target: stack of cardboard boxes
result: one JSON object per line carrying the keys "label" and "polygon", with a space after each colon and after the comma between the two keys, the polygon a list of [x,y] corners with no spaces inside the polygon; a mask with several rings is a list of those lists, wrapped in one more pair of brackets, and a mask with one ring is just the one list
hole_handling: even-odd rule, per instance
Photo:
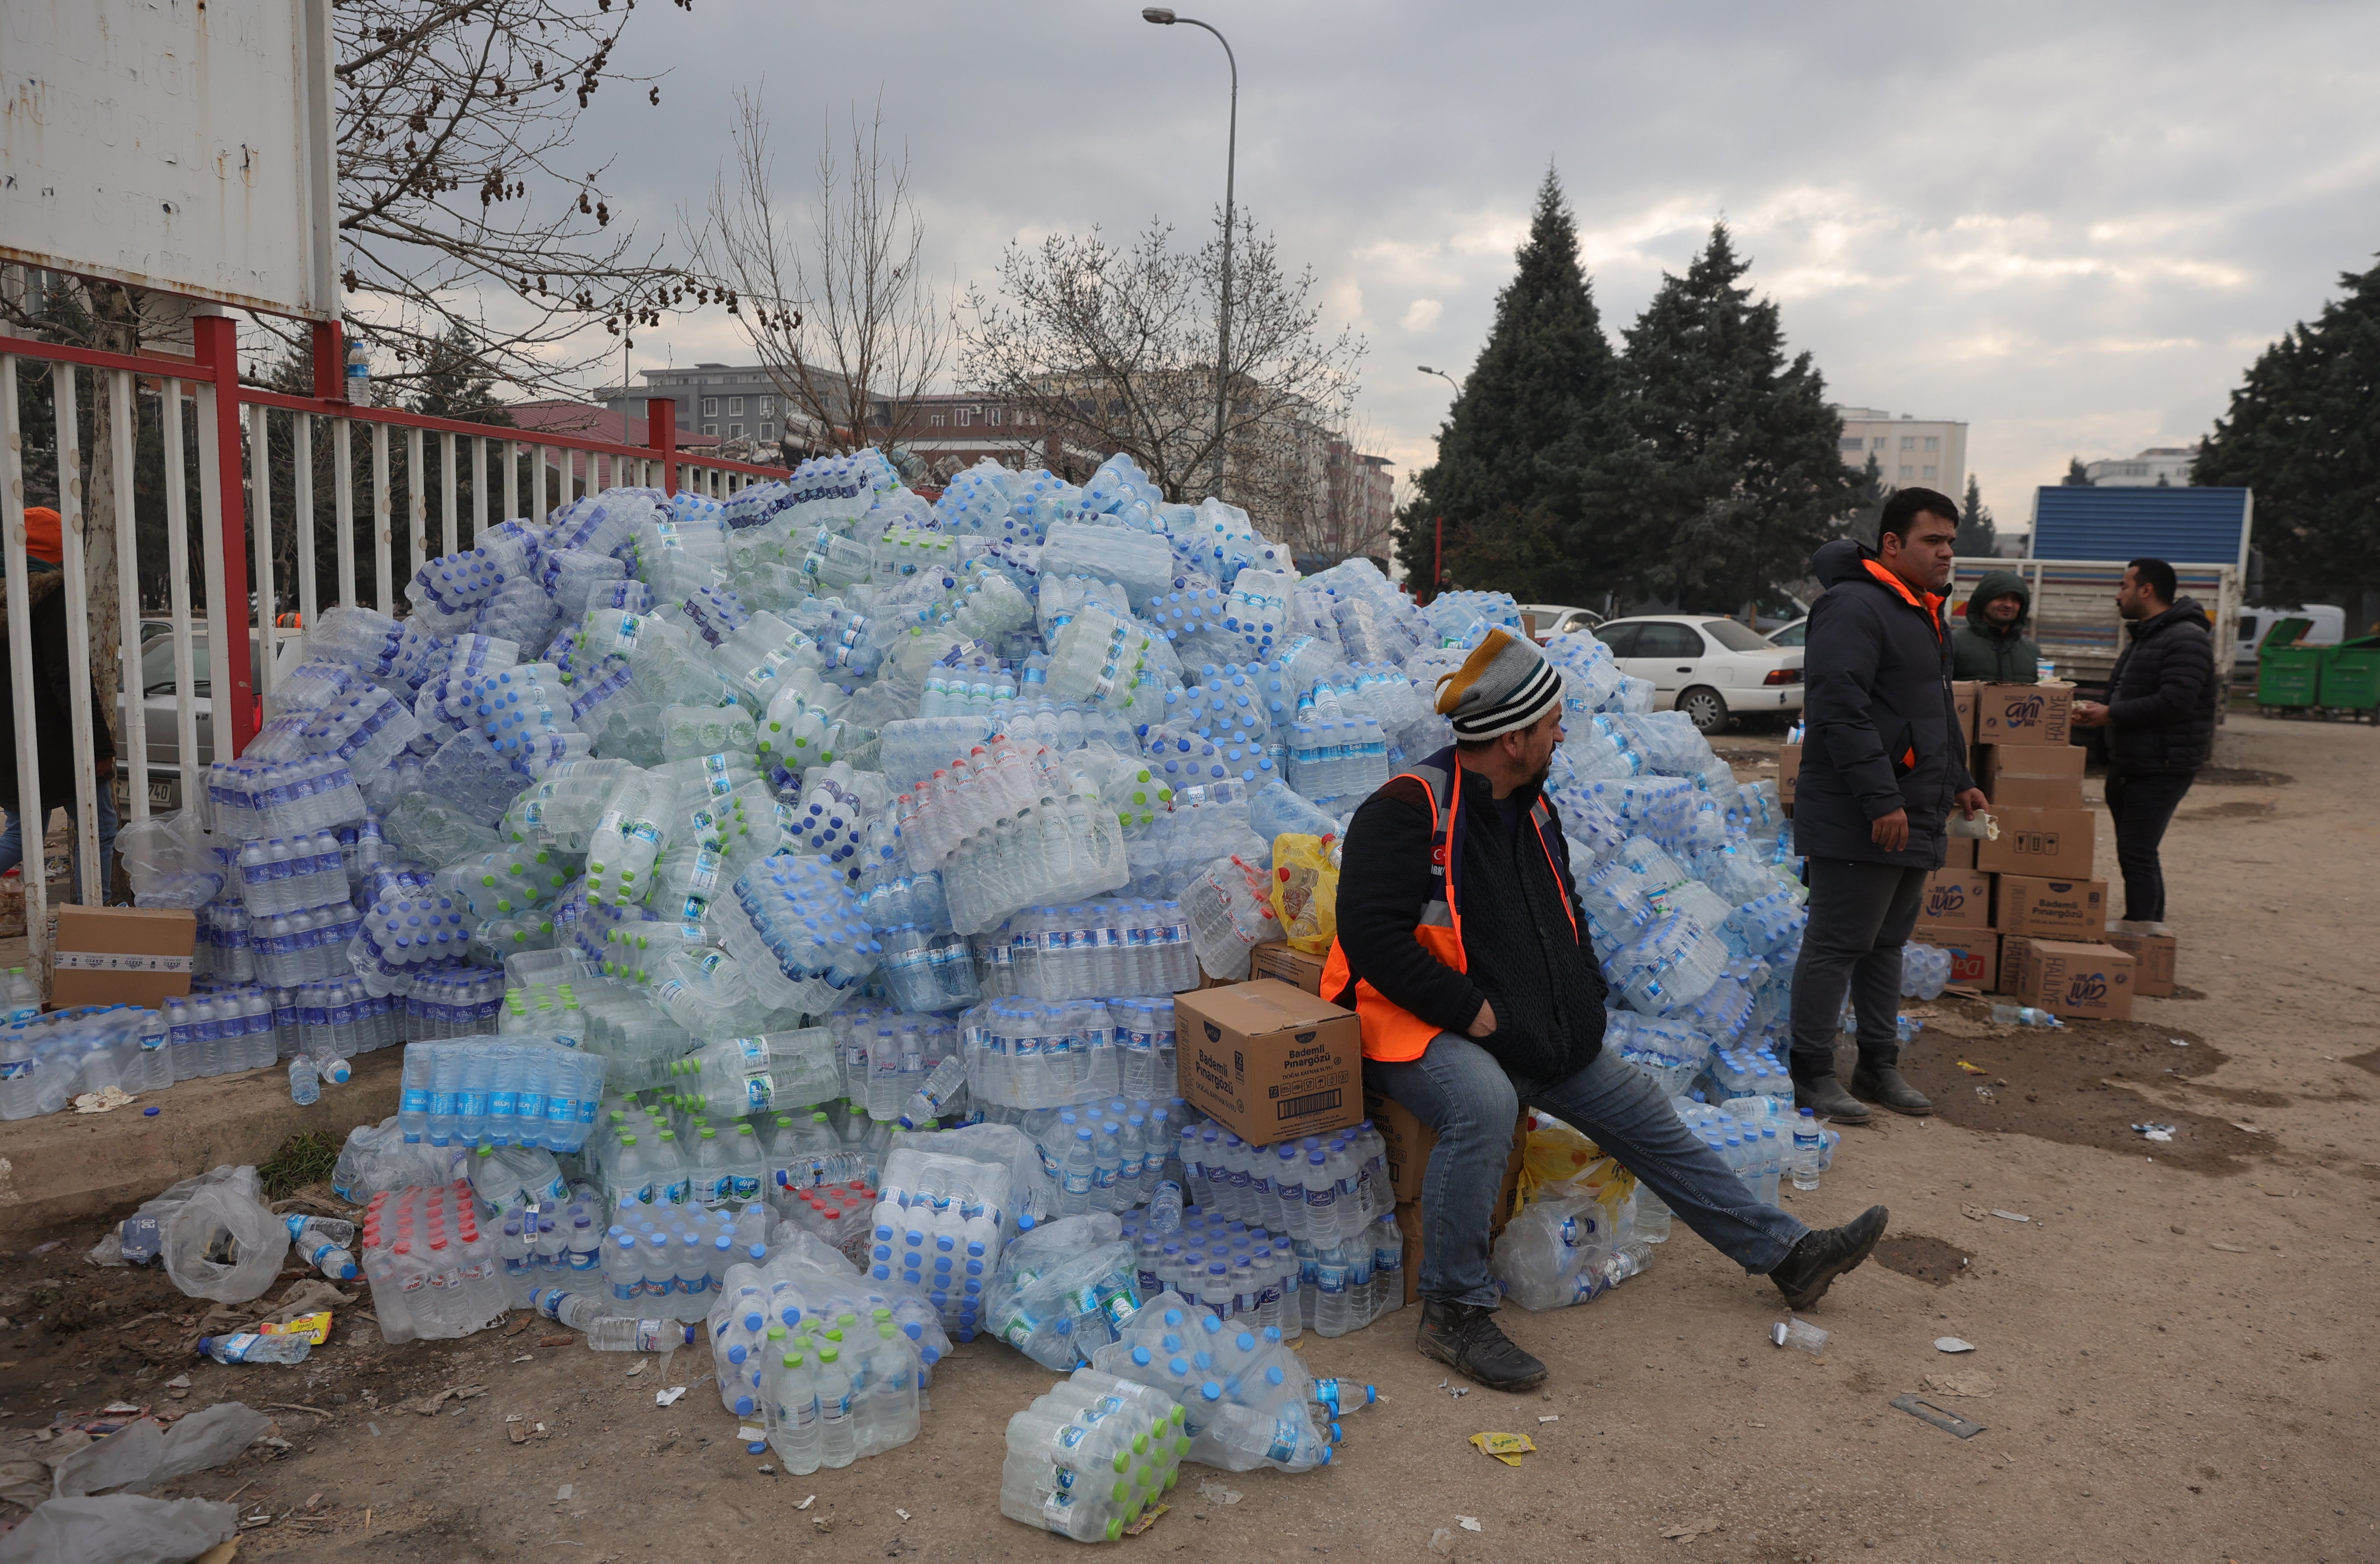
{"label": "stack of cardboard boxes", "polygon": [[[1960,684],[1954,687],[1974,780],[1989,799],[1999,828],[1998,840],[1952,839],[1947,865],[1929,879],[1914,940],[1952,952],[1954,982],[1999,992],[2061,1015],[2128,1019],[2133,995],[2169,995],[2174,988],[2175,941],[2107,933],[2109,882],[2095,876],[2096,818],[2082,797],[2084,751],[2071,743],[2072,685]],[[1791,746],[1779,757],[1786,800],[1798,770],[1799,749]]]}

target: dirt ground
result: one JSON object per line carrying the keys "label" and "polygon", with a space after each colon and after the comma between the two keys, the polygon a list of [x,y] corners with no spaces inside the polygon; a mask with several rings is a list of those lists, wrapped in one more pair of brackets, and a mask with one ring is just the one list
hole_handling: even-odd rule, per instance
{"label": "dirt ground", "polygon": [[[1334,1341],[1305,1338],[1312,1368],[1378,1383],[1381,1404],[1349,1416],[1335,1464],[1303,1477],[1185,1469],[1172,1511],[1122,1548],[1146,1556],[1430,1558],[1433,1532],[1451,1558],[1816,1560],[2338,1561],[2380,1559],[2380,1507],[2370,1480],[2380,1425],[2373,1361],[2380,1154],[2373,1138],[2375,861],[2374,731],[2233,717],[2167,842],[2184,998],[2140,1000],[2135,1022],[2038,1033],[1995,1028],[1973,1002],[1938,1000],[1909,1066],[1942,1114],[1851,1131],[1822,1189],[1790,1201],[1818,1225],[1889,1204],[1894,1240],[1810,1316],[1832,1334],[1822,1358],[1769,1345],[1777,1297],[1680,1229],[1645,1274],[1583,1308],[1504,1319],[1554,1370],[1542,1394],[1451,1396],[1411,1346],[1412,1312]],[[527,1323],[458,1342],[383,1347],[369,1326],[345,1327],[304,1366],[225,1368],[186,1354],[198,1310],[153,1274],[94,1271],[79,1257],[97,1233],[78,1227],[53,1250],[0,1256],[0,1437],[80,1418],[116,1399],[185,1412],[225,1398],[273,1408],[287,1443],[174,1485],[267,1518],[243,1536],[241,1558],[376,1561],[1055,1558],[1075,1546],[1000,1519],[995,1502],[1004,1420],[1052,1378],[1008,1350],[978,1341],[937,1371],[923,1437],[894,1454],[807,1478],[761,1474],[692,1352],[667,1363],[541,1344],[551,1327]],[[1539,1451],[1510,1470],[1465,1445],[1482,1429],[1529,1434]],[[1985,1427],[1962,1440],[1889,1404],[1914,1391]],[[1777,735],[1752,732],[1721,741],[1742,775],[1757,776]],[[421,1394],[475,1385],[485,1392],[412,1411]],[[657,1408],[656,1388],[692,1380],[686,1400]],[[2147,1142],[2133,1123],[2172,1125],[2171,1142]],[[1972,1355],[1938,1354],[1944,1335],[1975,1343]]]}

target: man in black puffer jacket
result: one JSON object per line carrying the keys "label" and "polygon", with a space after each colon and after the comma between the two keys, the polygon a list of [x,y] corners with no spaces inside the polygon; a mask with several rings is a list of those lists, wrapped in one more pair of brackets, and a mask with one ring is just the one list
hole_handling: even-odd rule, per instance
{"label": "man in black puffer jacket", "polygon": [[1805,1309],[1874,1247],[1888,1215],[1878,1206],[1845,1227],[1815,1231],[1753,1194],[1718,1154],[1685,1128],[1653,1079],[1604,1048],[1606,986],[1571,873],[1568,843],[1542,786],[1561,732],[1562,679],[1529,641],[1495,630],[1441,685],[1437,709],[1451,719],[1457,744],[1409,767],[1364,801],[1348,828],[1337,903],[1338,934],[1322,977],[1322,993],[1359,1014],[1366,1085],[1399,1102],[1437,1134],[1422,1189],[1419,1349],[1489,1388],[1518,1391],[1542,1381],[1546,1366],[1504,1336],[1493,1317],[1501,1293],[1489,1268],[1489,1234],[1519,1105],[1538,1107],[1592,1136],[1697,1233],[1752,1272],[1769,1275],[1792,1309]]}
{"label": "man in black puffer jacket", "polygon": [[[1813,557],[1813,572],[1825,588],[1809,616],[1805,655],[1805,736],[1791,821],[1794,845],[1805,860],[1809,917],[1794,977],[1791,1069],[1799,1104],[1829,1117],[1859,1121],[1870,1116],[1860,1097],[1909,1115],[1929,1113],[1931,1102],[1899,1076],[1897,1027],[1902,973],[1900,949],[1913,929],[1926,876],[1945,864],[1947,819],[1954,806],[1971,817],[1987,802],[1970,779],[1951,688],[1952,660],[1940,592],[1950,577],[1958,506],[1944,494],[1914,487],[1896,491],[1884,507],[1876,553],[1847,538],[1823,545]],[[1848,1094],[1835,1078],[1834,1041],[1847,988],[1856,1012],[1859,1064]]]}
{"label": "man in black puffer jacket", "polygon": [[2131,562],[2117,592],[2118,608],[2127,624],[2127,644],[2111,674],[2107,703],[2077,703],[2074,725],[2107,728],[2107,802],[2116,833],[2119,863],[2125,881],[2126,918],[2109,926],[2118,932],[2157,937],[2168,936],[2160,853],[2162,835],[2199,769],[2210,758],[2218,687],[2215,673],[2210,620],[2195,599],[2179,597],[2176,575],[2168,562],[2147,557]]}

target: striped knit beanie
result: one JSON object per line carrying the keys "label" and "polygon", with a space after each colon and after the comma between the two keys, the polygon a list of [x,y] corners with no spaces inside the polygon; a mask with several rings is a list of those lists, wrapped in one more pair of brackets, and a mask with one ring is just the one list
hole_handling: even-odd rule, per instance
{"label": "striped knit beanie", "polygon": [[1457,671],[1439,677],[1436,711],[1450,718],[1457,740],[1473,743],[1530,727],[1557,707],[1562,697],[1562,679],[1531,641],[1494,629]]}

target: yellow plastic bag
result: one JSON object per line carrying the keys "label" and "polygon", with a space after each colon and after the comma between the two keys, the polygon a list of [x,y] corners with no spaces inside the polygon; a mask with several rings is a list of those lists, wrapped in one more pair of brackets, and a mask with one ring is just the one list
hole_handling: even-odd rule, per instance
{"label": "yellow plastic bag", "polygon": [[1517,1208],[1543,1196],[1553,1187],[1585,1189],[1614,1213],[1637,1183],[1633,1174],[1601,1151],[1595,1142],[1572,1126],[1539,1116],[1540,1124],[1528,1132],[1515,1204]]}
{"label": "yellow plastic bag", "polygon": [[1275,838],[1270,901],[1288,944],[1311,955],[1328,952],[1335,937],[1335,903],[1340,874],[1339,840],[1306,834],[1284,833]]}

